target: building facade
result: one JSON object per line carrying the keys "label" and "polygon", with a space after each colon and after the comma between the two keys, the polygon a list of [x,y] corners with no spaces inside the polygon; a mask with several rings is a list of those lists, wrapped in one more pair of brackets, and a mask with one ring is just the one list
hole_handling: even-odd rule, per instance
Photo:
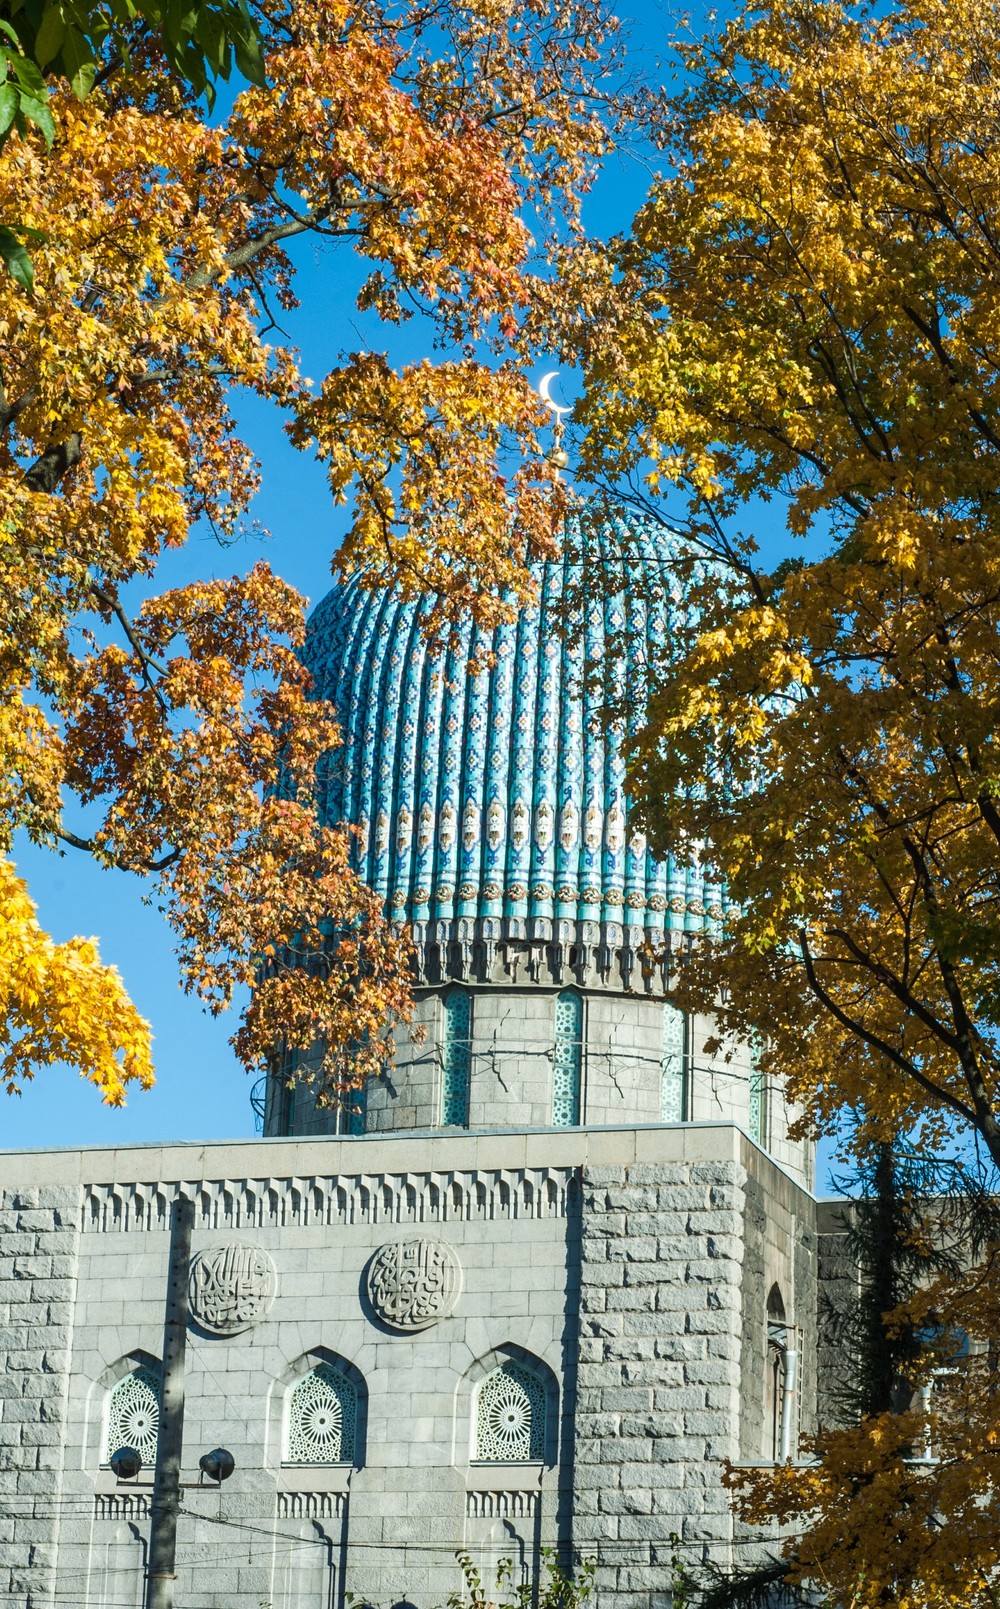
{"label": "building facade", "polygon": [[[412,924],[418,961],[416,1024],[398,1034],[395,1061],[350,1111],[317,1106],[305,1066],[285,1066],[266,1093],[264,1138],[231,1144],[5,1155],[0,1163],[0,1322],[3,1326],[0,1592],[32,1608],[141,1609],[160,1398],[171,1203],[181,1193],[195,1201],[185,1376],[184,1491],[178,1530],[176,1604],[194,1609],[338,1609],[348,1601],[432,1609],[461,1584],[455,1552],[466,1550],[489,1576],[508,1557],[520,1579],[537,1579],[543,1549],[596,1560],[599,1609],[670,1605],[671,1552],[722,1564],[747,1552],[720,1481],[720,1461],[777,1459],[816,1421],[817,1283],[822,1273],[809,1145],[791,1139],[780,1091],[764,1087],[747,1046],[705,1053],[711,1023],[685,1020],[667,998],[670,957],[724,914],[724,896],[695,870],[656,863],[630,816],[620,732],[600,711],[668,648],[675,601],[664,593],[661,539],[609,530],[601,538],[602,598],[589,603],[570,559],[540,568],[540,604],[488,636],[470,628],[436,654],[422,636],[424,604],[338,586],[314,614],[306,652],[319,691],[339,707],[345,743],[322,763],[327,819],[357,823],[359,867],[396,919]],[[220,1488],[199,1480],[198,1457],[221,1444],[235,1455],[236,1471]],[[109,1461],[121,1445],[141,1453],[139,1476],[119,1481]]]}

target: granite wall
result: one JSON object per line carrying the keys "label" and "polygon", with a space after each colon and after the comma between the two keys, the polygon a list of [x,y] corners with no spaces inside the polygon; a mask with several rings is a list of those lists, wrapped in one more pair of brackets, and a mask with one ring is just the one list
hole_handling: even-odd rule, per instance
{"label": "granite wall", "polygon": [[[553,1124],[553,1083],[557,987],[515,983],[470,987],[469,1129],[545,1128]],[[588,1128],[661,1122],[663,1067],[668,1048],[662,997],[631,995],[606,989],[583,989],[580,1122]],[[394,1065],[369,1084],[366,1097],[368,1133],[433,1130],[442,1128],[444,1067],[442,990],[417,991],[413,1023],[397,1030]],[[686,1119],[695,1123],[730,1122],[750,1131],[751,1061],[745,1044],[706,1049],[718,1028],[709,1018],[694,1018],[687,1033]],[[350,1113],[317,1109],[306,1079],[289,1089],[273,1080],[268,1097],[265,1130],[271,1136],[330,1134],[350,1128]],[[762,1089],[762,1147],[809,1189],[812,1184],[812,1147],[808,1142],[788,1139],[790,1114],[779,1089]]]}
{"label": "granite wall", "polygon": [[[0,1159],[0,1298],[4,1328],[0,1459],[2,1591],[33,1609],[71,1598],[82,1609],[141,1609],[152,1473],[118,1484],[107,1465],[106,1407],[117,1382],[138,1365],[155,1367],[161,1351],[171,1201],[180,1189],[197,1202],[192,1254],[212,1270],[218,1302],[250,1302],[233,1333],[218,1330],[216,1309],[195,1310],[188,1338],[183,1506],[179,1528],[177,1609],[340,1609],[350,1592],[372,1604],[432,1609],[460,1584],[454,1552],[467,1547],[489,1578],[504,1555],[530,1580],[544,1545],[600,1560],[598,1609],[635,1609],[668,1592],[672,1532],[690,1557],[727,1558],[733,1531],[718,1460],[741,1455],[761,1397],[759,1279],[746,1280],[747,1248],[753,1238],[803,1309],[809,1297],[801,1260],[811,1232],[812,1201],[731,1126],[692,1126],[417,1136],[9,1155]],[[336,1464],[289,1462],[285,1424],[290,1393],[310,1369],[325,1361],[351,1372],[361,1409],[354,1460]],[[479,1461],[472,1434],[477,1385],[505,1361],[528,1367],[545,1398],[546,1441],[530,1459]],[[373,1260],[411,1246],[454,1259],[446,1295],[426,1326],[391,1323],[371,1293]],[[221,1444],[236,1455],[236,1474],[220,1489],[199,1485],[198,1455]]]}

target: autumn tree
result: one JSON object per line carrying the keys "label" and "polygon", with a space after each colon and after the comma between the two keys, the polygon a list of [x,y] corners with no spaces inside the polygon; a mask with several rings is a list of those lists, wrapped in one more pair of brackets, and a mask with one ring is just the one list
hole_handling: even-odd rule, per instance
{"label": "autumn tree", "polygon": [[990,1515],[996,1512],[993,1447],[997,1429],[996,1285],[991,1276],[1000,1217],[990,1169],[969,1160],[942,1159],[903,1139],[882,1143],[835,1181],[843,1201],[838,1230],[842,1251],[856,1272],[856,1282],[839,1281],[820,1303],[819,1328],[840,1366],[822,1379],[824,1406],[819,1434],[805,1440],[804,1457],[778,1469],[727,1464],[724,1476],[742,1520],[781,1540],[762,1543],[763,1559],[691,1574],[691,1609],[837,1609],[888,1604],[943,1609],[959,1602],[990,1604],[997,1559]]}
{"label": "autumn tree", "polygon": [[[888,1137],[919,1116],[975,1129],[1000,1164],[998,947],[1000,615],[1000,300],[1000,10],[926,0],[887,8],[780,0],[748,11],[712,38],[682,51],[687,74],[665,126],[670,172],[656,184],[627,239],[566,255],[564,296],[548,327],[565,329],[563,307],[586,304],[589,321],[576,327],[586,368],[578,450],[581,472],[677,528],[675,586],[689,606],[674,613],[674,655],[654,672],[647,722],[633,749],[632,774],[656,848],[709,862],[729,891],[729,917],[717,943],[701,947],[684,974],[691,1005],[722,1005],[722,1028],[767,1030],[766,1068],[815,1119],[828,1124],[844,1102],[864,1103]],[[747,531],[769,530],[767,557]]]}
{"label": "autumn tree", "polygon": [[[87,31],[88,7],[48,7],[83,33],[95,67],[89,83],[66,82],[71,36],[3,35],[8,91],[21,83],[13,56],[42,58],[50,126],[14,107],[0,151],[1,218],[29,241],[33,276],[0,274],[0,752],[0,851],[9,855],[14,828],[144,877],[176,930],[183,983],[220,1010],[240,984],[259,983],[235,1043],[247,1066],[324,1041],[327,1083],[352,1083],[380,1060],[386,1025],[407,1006],[407,948],[351,872],[349,834],[320,824],[313,794],[315,757],[337,741],[331,708],[313,701],[295,651],[303,633],[303,601],[261,563],[247,576],[155,593],[157,559],[201,521],[228,539],[239,529],[259,472],[235,425],[230,399],[238,386],[283,408],[295,443],[326,463],[334,500],[353,506],[341,567],[441,595],[440,618],[474,604],[484,617],[511,609],[528,587],[525,558],[552,545],[559,504],[534,438],[540,409],[507,343],[522,311],[531,241],[522,213],[532,207],[536,232],[572,228],[580,196],[608,140],[609,26],[592,0],[556,4],[334,5],[295,0],[217,10],[222,33],[195,41],[209,72],[227,68],[225,26],[251,12],[264,70],[240,87],[225,118],[207,121],[196,99],[200,84],[158,22],[175,11],[150,4],[98,8],[109,26]],[[0,949],[9,1089],[53,1058],[70,1058],[116,1103],[130,1078],[150,1078],[149,1034],[90,945],[54,946],[36,923],[26,891],[8,864],[0,884]],[[295,304],[292,243],[300,236],[356,255],[369,267],[359,305],[392,323],[419,315],[443,354],[397,370],[375,352],[348,355],[317,388],[300,376],[295,353],[272,339],[280,311]]]}
{"label": "autumn tree", "polygon": [[[917,1131],[929,1152],[973,1135],[1000,1165],[1000,813],[1000,434],[1000,12],[996,5],[934,0],[888,5],[766,0],[682,51],[684,73],[662,128],[666,166],[626,239],[566,252],[562,285],[539,321],[582,355],[586,392],[577,412],[579,466],[606,494],[674,526],[676,561],[661,580],[672,609],[672,653],[651,669],[649,709],[631,750],[632,779],[655,848],[702,861],[726,891],[726,915],[714,935],[675,958],[678,1000],[716,1015],[721,1031],[759,1038],[764,1068],[815,1125],[830,1128],[845,1103],[866,1109],[861,1153]],[[919,1415],[870,1414],[824,1444],[822,1464],[747,1479],[743,1514],[802,1527],[810,1572],[836,1606],[996,1604],[996,1388],[987,1371],[971,1374],[939,1430],[934,1470],[913,1466]],[[999,1321],[995,1247],[983,1246],[968,1277],[936,1290],[937,1311],[985,1345]]]}
{"label": "autumn tree", "polygon": [[[844,1308],[844,1322],[856,1325],[854,1386],[843,1398],[844,1419],[806,1443],[804,1460],[771,1470],[730,1467],[726,1475],[739,1515],[750,1525],[778,1523],[785,1545],[771,1567],[790,1603],[871,1609],[888,1603],[902,1609],[996,1609],[1000,1594],[995,1528],[1000,1506],[996,1469],[1000,1414],[998,1359],[997,1196],[989,1171],[940,1160],[903,1144],[879,1147],[876,1161],[860,1168],[860,1198],[850,1206],[850,1243],[861,1273],[858,1301]],[[738,1575],[709,1584],[700,1609],[752,1609]]]}

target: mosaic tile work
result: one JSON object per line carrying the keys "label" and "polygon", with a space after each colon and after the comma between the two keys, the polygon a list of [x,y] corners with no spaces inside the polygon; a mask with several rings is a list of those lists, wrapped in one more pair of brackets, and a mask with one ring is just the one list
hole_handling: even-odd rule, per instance
{"label": "mosaic tile work", "polygon": [[687,1026],[685,1014],[666,1002],[663,1009],[663,1050],[661,1096],[661,1119],[665,1122],[680,1122],[685,1120],[687,1113]]}
{"label": "mosaic tile work", "polygon": [[751,1137],[762,1146],[767,1144],[766,1125],[765,1081],[762,1073],[756,1063],[756,1057],[752,1056],[750,1075],[748,1124]]}
{"label": "mosaic tile work", "polygon": [[[669,531],[611,525],[592,538],[582,559],[571,553],[536,567],[540,603],[486,634],[467,621],[446,649],[435,650],[420,633],[431,602],[367,590],[353,580],[335,587],[313,612],[303,653],[319,694],[338,708],[344,740],[321,768],[321,801],[326,821],[350,820],[361,828],[356,847],[358,869],[393,916],[420,924],[490,919],[602,922],[648,933],[703,930],[724,913],[722,892],[705,884],[701,873],[656,862],[635,825],[625,788],[624,733],[601,724],[600,711],[610,695],[625,691],[638,716],[647,667],[669,653],[671,624],[680,608],[663,581],[672,539]],[[579,605],[577,588],[595,571],[601,572],[602,596]]]}
{"label": "mosaic tile work", "polygon": [[471,996],[465,989],[451,989],[443,999],[444,1031],[442,1042],[442,1123],[447,1126],[468,1126],[471,1064]]}
{"label": "mosaic tile work", "polygon": [[553,1102],[552,1123],[558,1127],[579,1126],[581,1114],[581,1078],[583,1019],[583,1004],[581,994],[575,990],[565,990],[557,998],[555,1006],[555,1038],[553,1062]]}

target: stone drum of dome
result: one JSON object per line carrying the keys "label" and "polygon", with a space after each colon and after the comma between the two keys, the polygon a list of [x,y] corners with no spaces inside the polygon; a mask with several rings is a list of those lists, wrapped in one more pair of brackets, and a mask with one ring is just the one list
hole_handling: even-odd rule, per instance
{"label": "stone drum of dome", "polygon": [[344,741],[321,767],[323,820],[357,824],[356,866],[395,920],[411,923],[424,977],[490,975],[499,948],[514,945],[575,952],[575,966],[632,969],[632,958],[647,940],[660,948],[673,933],[698,931],[722,913],[722,894],[690,869],[654,860],[635,821],[626,788],[622,732],[602,718],[602,706],[624,693],[638,716],[648,666],[669,652],[671,613],[678,607],[662,583],[670,533],[638,533],[609,527],[592,546],[587,563],[602,570],[591,601],[581,602],[581,567],[570,555],[534,567],[540,602],[490,632],[464,622],[446,649],[429,643],[424,633],[431,603],[347,582],[332,589],[311,617],[304,654],[318,694],[335,704]]}

